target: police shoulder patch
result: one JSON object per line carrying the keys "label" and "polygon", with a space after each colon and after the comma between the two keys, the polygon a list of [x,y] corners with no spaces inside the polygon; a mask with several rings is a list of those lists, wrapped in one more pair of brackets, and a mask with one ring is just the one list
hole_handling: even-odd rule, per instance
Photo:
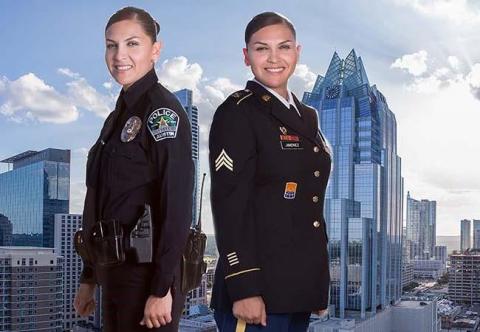
{"label": "police shoulder patch", "polygon": [[179,125],[179,118],[178,114],[174,111],[168,108],[160,108],[153,111],[149,116],[147,122],[147,126],[149,130],[155,141],[160,141],[164,139],[176,137]]}

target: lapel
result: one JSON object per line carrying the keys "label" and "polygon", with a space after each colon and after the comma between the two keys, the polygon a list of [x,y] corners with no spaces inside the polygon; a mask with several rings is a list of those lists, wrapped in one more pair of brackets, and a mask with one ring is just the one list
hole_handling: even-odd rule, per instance
{"label": "lapel", "polygon": [[315,141],[316,132],[314,126],[316,121],[311,119],[310,113],[298,100],[294,95],[294,101],[302,117],[300,118],[296,112],[289,109],[277,98],[259,84],[253,81],[248,81],[246,88],[252,91],[262,105],[269,110],[273,117],[274,117],[286,127],[291,129],[312,141]]}

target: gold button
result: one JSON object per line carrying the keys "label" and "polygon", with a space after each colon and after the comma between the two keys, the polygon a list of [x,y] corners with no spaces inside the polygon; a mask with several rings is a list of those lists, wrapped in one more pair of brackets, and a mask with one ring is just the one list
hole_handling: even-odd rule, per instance
{"label": "gold button", "polygon": [[314,152],[317,153],[320,151],[320,150],[318,146],[315,146],[313,149]]}
{"label": "gold button", "polygon": [[318,196],[313,196],[312,199],[313,202],[316,203],[320,200],[319,199]]}
{"label": "gold button", "polygon": [[320,170],[319,172],[318,170],[314,172],[314,176],[317,177],[321,176],[320,175]]}
{"label": "gold button", "polygon": [[314,227],[316,228],[320,227],[320,222],[318,221],[314,221],[313,224]]}

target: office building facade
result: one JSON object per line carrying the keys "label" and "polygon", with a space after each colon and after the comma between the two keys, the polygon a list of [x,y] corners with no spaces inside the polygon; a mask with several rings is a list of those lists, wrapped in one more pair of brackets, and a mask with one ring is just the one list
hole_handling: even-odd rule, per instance
{"label": "office building facade", "polygon": [[13,228],[12,224],[8,218],[2,214],[0,214],[0,246],[12,246],[12,234]]}
{"label": "office building facade", "polygon": [[199,193],[200,189],[199,184],[199,138],[199,131],[198,108],[193,105],[193,92],[188,89],[183,89],[178,91],[174,92],[175,96],[177,97],[184,108],[188,116],[189,121],[190,121],[192,137],[192,158],[194,163],[195,175],[194,185],[193,210],[192,217],[193,221],[197,221],[199,212]]}
{"label": "office building facade", "polygon": [[0,247],[0,331],[27,331],[50,332],[63,332],[63,326],[63,298],[62,294],[63,288],[62,257],[56,255],[52,249],[29,247]]}
{"label": "office building facade", "polygon": [[472,248],[471,243],[471,220],[463,219],[461,221],[460,250],[462,252],[467,250],[468,249]]}
{"label": "office building facade", "polygon": [[53,248],[54,244],[54,213],[68,213],[69,207],[70,163],[70,150],[46,149],[41,151],[28,151],[0,161],[13,166],[10,170],[0,174],[0,213],[7,217],[13,225],[12,240],[14,246],[35,246]]}
{"label": "office building facade", "polygon": [[476,303],[480,303],[480,250],[475,249],[471,250],[466,250],[461,253],[455,253],[450,256],[449,280],[448,291],[449,299],[457,305],[466,305],[470,306]]}
{"label": "office building facade", "polygon": [[480,249],[480,220],[475,220],[474,218],[473,223],[473,241],[472,248],[475,249]]}
{"label": "office building facade", "polygon": [[419,260],[429,259],[434,257],[434,251],[436,243],[436,201],[432,201],[424,199],[420,200],[413,199],[408,192],[407,197],[406,240],[410,247],[410,259],[421,259]]}
{"label": "office building facade", "polygon": [[382,308],[401,299],[401,289],[403,179],[401,175],[401,160],[397,153],[397,128],[395,116],[389,108],[384,96],[375,85],[370,85],[361,59],[353,49],[345,59],[341,59],[335,51],[325,76],[318,76],[312,91],[304,94],[303,101],[318,111],[319,126],[329,142],[333,153],[333,167],[326,195],[325,214],[329,239],[329,251],[331,278],[330,297],[338,315],[343,318],[348,310],[359,310],[363,318],[367,312],[376,312],[377,306]]}
{"label": "office building facade", "polygon": [[54,246],[56,254],[63,257],[63,300],[64,306],[62,311],[63,315],[63,326],[64,330],[68,331],[72,329],[80,322],[86,321],[86,319],[81,317],[76,314],[73,305],[74,298],[79,285],[79,279],[82,269],[82,260],[77,254],[74,247],[74,235],[77,230],[81,228],[82,224],[82,216],[77,214],[55,214],[54,219]]}

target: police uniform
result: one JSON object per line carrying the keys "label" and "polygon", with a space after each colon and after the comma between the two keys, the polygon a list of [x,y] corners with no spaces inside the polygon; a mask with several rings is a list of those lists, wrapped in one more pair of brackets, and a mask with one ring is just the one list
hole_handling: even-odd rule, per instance
{"label": "police uniform", "polygon": [[258,82],[248,81],[246,89],[234,93],[216,110],[210,133],[211,202],[217,242],[220,256],[217,265],[211,305],[216,311],[231,313],[233,301],[260,295],[265,302],[267,314],[308,313],[307,321],[311,311],[325,309],[328,304],[329,274],[326,227],[323,215],[323,203],[331,166],[331,159],[327,145],[319,130],[316,111],[300,102],[293,96],[297,110],[288,108],[276,97]]}
{"label": "police uniform", "polygon": [[[104,331],[176,331],[186,295],[180,291],[180,261],[185,245],[192,218],[193,168],[190,125],[186,114],[176,97],[160,84],[153,69],[125,91],[121,92],[114,111],[107,117],[98,140],[89,152],[87,164],[87,190],[83,218],[83,230],[89,235],[98,220],[119,220],[127,235],[144,211],[145,203],[151,206],[153,222],[153,263],[138,264],[134,258],[128,255],[125,263],[115,267],[99,267],[86,262],[81,277],[81,283],[98,283],[102,285],[103,301]],[[173,322],[159,329],[148,329],[139,325],[142,318],[146,301],[149,295],[164,297],[171,287],[174,300],[172,311]]]}

